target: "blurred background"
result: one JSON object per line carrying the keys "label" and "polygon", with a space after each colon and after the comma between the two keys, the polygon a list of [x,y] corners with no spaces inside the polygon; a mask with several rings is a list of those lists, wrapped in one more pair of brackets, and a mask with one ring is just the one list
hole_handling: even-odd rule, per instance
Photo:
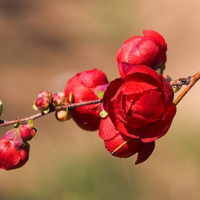
{"label": "blurred background", "polygon": [[[200,2],[193,0],[167,0],[145,0],[141,1],[131,0],[124,1],[88,0],[83,1],[45,0],[41,1],[25,0],[0,0],[0,97],[4,105],[3,119],[9,120],[26,117],[37,113],[31,107],[32,102],[37,98],[37,93],[43,90],[54,92],[63,92],[66,82],[77,73],[86,70],[97,68],[104,71],[110,81],[119,76],[116,59],[116,53],[126,39],[135,35],[142,35],[143,29],[152,29],[162,34],[168,44],[167,63],[165,74],[175,79],[192,75],[198,72],[200,67]],[[29,161],[20,169],[9,171],[0,170],[0,200],[34,200],[38,199],[59,200],[102,200],[112,199],[119,200],[123,199],[146,200],[194,200],[199,199],[200,193],[200,139],[199,135],[200,125],[200,83],[197,83],[178,106],[177,114],[167,135],[156,142],[156,147],[153,154],[145,163],[135,166],[136,155],[125,160],[113,157],[105,150],[103,142],[98,136],[98,132],[86,132],[77,127],[72,120],[64,123],[57,122],[52,114],[35,121],[35,126],[38,130],[36,137],[30,142],[31,146]],[[0,128],[0,135],[2,138],[6,131],[12,126]]]}

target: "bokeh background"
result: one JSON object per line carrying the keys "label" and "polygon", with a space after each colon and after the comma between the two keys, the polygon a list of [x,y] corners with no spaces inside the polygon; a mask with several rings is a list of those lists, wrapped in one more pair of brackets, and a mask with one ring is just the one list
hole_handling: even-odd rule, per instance
{"label": "bokeh background", "polygon": [[[47,0],[40,1],[28,0],[0,0],[0,98],[4,104],[4,110],[2,118],[8,120],[26,117],[36,113],[31,107],[32,102],[36,99],[37,93],[44,89],[53,93],[64,91],[65,84],[72,76],[81,71],[97,68],[105,72],[110,81],[119,76],[116,60],[116,52],[125,40],[134,35],[142,35],[142,29],[152,29],[162,34],[168,45],[168,58],[165,73],[175,79],[192,75],[199,71],[200,61],[200,1],[192,0],[145,0],[141,1],[131,0],[124,1],[88,0],[83,1]],[[10,171],[0,170],[0,200],[34,200],[38,199],[59,200],[103,200],[112,199],[119,200],[123,199],[146,200],[194,200],[199,199],[200,193],[200,109],[200,84],[197,83],[178,106],[177,114],[167,135],[157,141],[155,151],[145,163],[135,166],[136,155],[125,160],[113,157],[105,150],[103,142],[98,136],[98,132],[86,132],[77,127],[72,120],[64,123],[57,122],[52,114],[35,121],[35,125],[38,130],[36,137],[31,141],[30,159],[25,166],[19,169]],[[2,127],[0,131],[0,137],[11,127]]]}

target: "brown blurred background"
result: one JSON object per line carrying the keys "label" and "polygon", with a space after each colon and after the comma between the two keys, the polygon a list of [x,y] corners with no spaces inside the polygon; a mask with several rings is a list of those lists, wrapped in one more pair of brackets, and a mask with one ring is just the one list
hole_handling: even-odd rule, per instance
{"label": "brown blurred background", "polygon": [[[4,104],[4,110],[2,118],[8,120],[30,116],[36,113],[31,107],[31,103],[36,99],[38,91],[45,90],[53,92],[62,92],[68,79],[80,71],[96,68],[100,69],[106,73],[109,81],[119,76],[116,61],[116,52],[125,40],[134,35],[142,35],[142,29],[153,29],[162,34],[168,45],[166,74],[171,75],[175,79],[192,75],[199,71],[200,61],[200,2],[193,0],[188,1],[184,0],[160,0],[144,1],[129,0],[125,1],[87,0],[83,1],[45,0],[41,1],[25,0],[0,0],[0,98]],[[137,166],[133,165],[137,156],[126,159],[120,159],[110,156],[104,148],[103,142],[98,136],[98,132],[86,132],[77,127],[73,121],[62,123],[57,122],[52,114],[35,121],[35,125],[38,130],[36,137],[31,141],[30,159],[24,167],[11,171],[0,170],[0,200],[34,200],[38,199],[59,200],[104,200],[111,199],[120,200],[124,199],[145,200],[194,200],[199,199],[200,193],[200,122],[200,86],[198,82],[178,106],[178,111],[171,128],[166,136],[157,141],[155,150],[151,157],[144,163]],[[0,128],[1,137],[11,127]]]}

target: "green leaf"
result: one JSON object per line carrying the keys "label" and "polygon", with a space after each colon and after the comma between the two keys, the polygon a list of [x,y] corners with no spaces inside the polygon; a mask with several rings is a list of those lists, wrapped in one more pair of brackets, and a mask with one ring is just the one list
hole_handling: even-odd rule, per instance
{"label": "green leaf", "polygon": [[38,109],[35,104],[35,100],[32,104],[32,108],[35,110],[39,110]]}
{"label": "green leaf", "polygon": [[100,117],[102,118],[106,118],[108,115],[108,113],[104,110],[103,109],[100,113]]}
{"label": "green leaf", "polygon": [[46,108],[48,109],[43,110],[41,111],[45,114],[48,114],[50,110],[50,108]]}
{"label": "green leaf", "polygon": [[3,104],[1,100],[0,101],[0,117],[3,111]]}
{"label": "green leaf", "polygon": [[73,101],[73,93],[71,91],[69,94],[69,102],[72,103]]}
{"label": "green leaf", "polygon": [[33,128],[34,121],[32,119],[28,119],[27,123],[31,125]]}
{"label": "green leaf", "polygon": [[14,126],[14,128],[19,128],[21,124],[19,123],[15,123]]}
{"label": "green leaf", "polygon": [[104,93],[104,91],[99,90],[97,94],[97,97],[101,99],[103,99]]}

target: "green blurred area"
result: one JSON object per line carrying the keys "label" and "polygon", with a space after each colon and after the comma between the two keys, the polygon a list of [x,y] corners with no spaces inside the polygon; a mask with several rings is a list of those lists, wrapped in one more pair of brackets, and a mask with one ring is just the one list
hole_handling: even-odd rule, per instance
{"label": "green blurred area", "polygon": [[[163,35],[168,45],[168,57],[165,75],[169,74],[174,79],[191,75],[199,71],[200,61],[199,57],[200,47],[199,9],[200,3],[193,1],[171,1],[158,0],[146,1],[115,1],[95,0],[78,1],[48,0],[41,1],[9,0],[0,0],[0,7],[0,83],[1,87],[0,98],[3,102],[4,108],[2,118],[8,120],[26,117],[36,113],[31,107],[32,102],[36,99],[37,93],[44,89],[53,93],[64,91],[65,84],[72,76],[81,71],[96,68],[104,71],[110,81],[119,76],[116,59],[116,52],[125,40],[134,35],[142,35],[142,29],[154,29]],[[35,125],[38,131],[36,136],[31,142],[30,158],[25,166],[19,169],[10,171],[0,171],[0,200],[34,200],[38,199],[59,200],[103,200],[112,199],[119,200],[123,199],[146,200],[178,200],[199,199],[200,193],[199,189],[200,181],[200,148],[199,143],[200,115],[198,111],[200,106],[199,84],[198,82],[178,106],[177,114],[167,135],[157,141],[155,151],[145,163],[135,166],[136,156],[126,159],[121,159],[113,157],[105,150],[103,142],[98,136],[98,132],[86,132],[77,127],[73,121],[63,123],[57,122],[52,114],[36,120]],[[0,129],[1,136],[12,127],[5,127]]]}

